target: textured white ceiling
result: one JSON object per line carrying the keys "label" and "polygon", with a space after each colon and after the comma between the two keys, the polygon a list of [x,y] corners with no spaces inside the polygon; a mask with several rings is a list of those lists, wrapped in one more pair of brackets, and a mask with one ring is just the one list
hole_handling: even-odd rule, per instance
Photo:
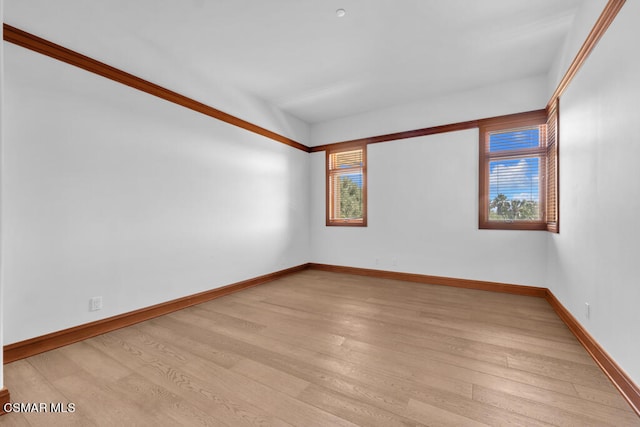
{"label": "textured white ceiling", "polygon": [[[5,22],[216,107],[215,88],[227,85],[261,98],[311,124],[458,90],[474,88],[548,72],[557,53],[561,48],[577,8],[582,0],[170,0],[5,0]],[[339,19],[334,12],[343,7],[348,13]]]}

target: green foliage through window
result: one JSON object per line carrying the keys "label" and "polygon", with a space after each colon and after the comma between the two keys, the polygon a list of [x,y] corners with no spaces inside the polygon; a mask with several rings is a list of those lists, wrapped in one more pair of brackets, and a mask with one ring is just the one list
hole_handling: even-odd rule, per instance
{"label": "green foliage through window", "polygon": [[360,186],[349,177],[341,177],[340,182],[340,218],[348,219],[351,218],[362,218],[362,190]]}
{"label": "green foliage through window", "polygon": [[537,202],[532,200],[514,199],[508,199],[507,196],[501,193],[496,196],[490,203],[490,220],[538,220],[540,215],[539,212],[539,206]]}

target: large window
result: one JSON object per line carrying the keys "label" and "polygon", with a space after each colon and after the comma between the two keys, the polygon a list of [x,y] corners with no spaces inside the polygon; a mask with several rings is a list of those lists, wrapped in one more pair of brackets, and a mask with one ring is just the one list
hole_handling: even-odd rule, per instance
{"label": "large window", "polygon": [[366,145],[359,146],[344,147],[326,151],[327,181],[327,211],[326,226],[367,226],[366,208],[367,204],[366,179]]}
{"label": "large window", "polygon": [[480,129],[480,173],[479,228],[498,229],[546,230],[557,231],[557,151],[555,110],[549,114],[543,110],[536,112],[502,117],[481,122]]}

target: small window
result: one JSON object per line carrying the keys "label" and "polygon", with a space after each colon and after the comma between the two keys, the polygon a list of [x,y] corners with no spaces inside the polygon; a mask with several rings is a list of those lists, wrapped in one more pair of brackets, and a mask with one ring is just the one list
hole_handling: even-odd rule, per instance
{"label": "small window", "polygon": [[500,229],[547,230],[546,218],[547,190],[547,115],[542,111],[519,119],[507,118],[503,121],[495,119],[480,126],[480,204],[479,228]]}
{"label": "small window", "polygon": [[327,211],[326,226],[367,226],[366,206],[367,193],[366,174],[366,145],[361,146],[337,148],[326,152],[327,179]]}

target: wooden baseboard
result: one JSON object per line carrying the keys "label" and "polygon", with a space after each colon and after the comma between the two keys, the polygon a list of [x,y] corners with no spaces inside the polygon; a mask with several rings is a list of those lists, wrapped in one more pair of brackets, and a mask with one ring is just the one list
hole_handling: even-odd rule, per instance
{"label": "wooden baseboard", "polygon": [[493,282],[435,276],[419,274],[360,268],[313,263],[309,263],[309,268],[318,270],[389,279],[401,280],[405,281],[436,285],[465,288],[529,296],[544,298],[546,296],[547,288],[499,283]]}
{"label": "wooden baseboard", "polygon": [[546,299],[574,335],[619,391],[638,415],[640,416],[640,388],[634,382],[614,360],[586,330],[582,326],[578,321],[562,304],[551,291],[547,289]]}
{"label": "wooden baseboard", "polygon": [[10,394],[8,389],[7,388],[4,388],[0,389],[0,415],[3,415],[7,413],[4,409],[5,404],[10,403]]}
{"label": "wooden baseboard", "polygon": [[301,265],[203,292],[104,319],[55,332],[23,341],[4,346],[4,364],[8,363],[80,341],[102,334],[176,311],[191,306],[215,299],[241,290],[268,282],[307,268],[307,264]]}

